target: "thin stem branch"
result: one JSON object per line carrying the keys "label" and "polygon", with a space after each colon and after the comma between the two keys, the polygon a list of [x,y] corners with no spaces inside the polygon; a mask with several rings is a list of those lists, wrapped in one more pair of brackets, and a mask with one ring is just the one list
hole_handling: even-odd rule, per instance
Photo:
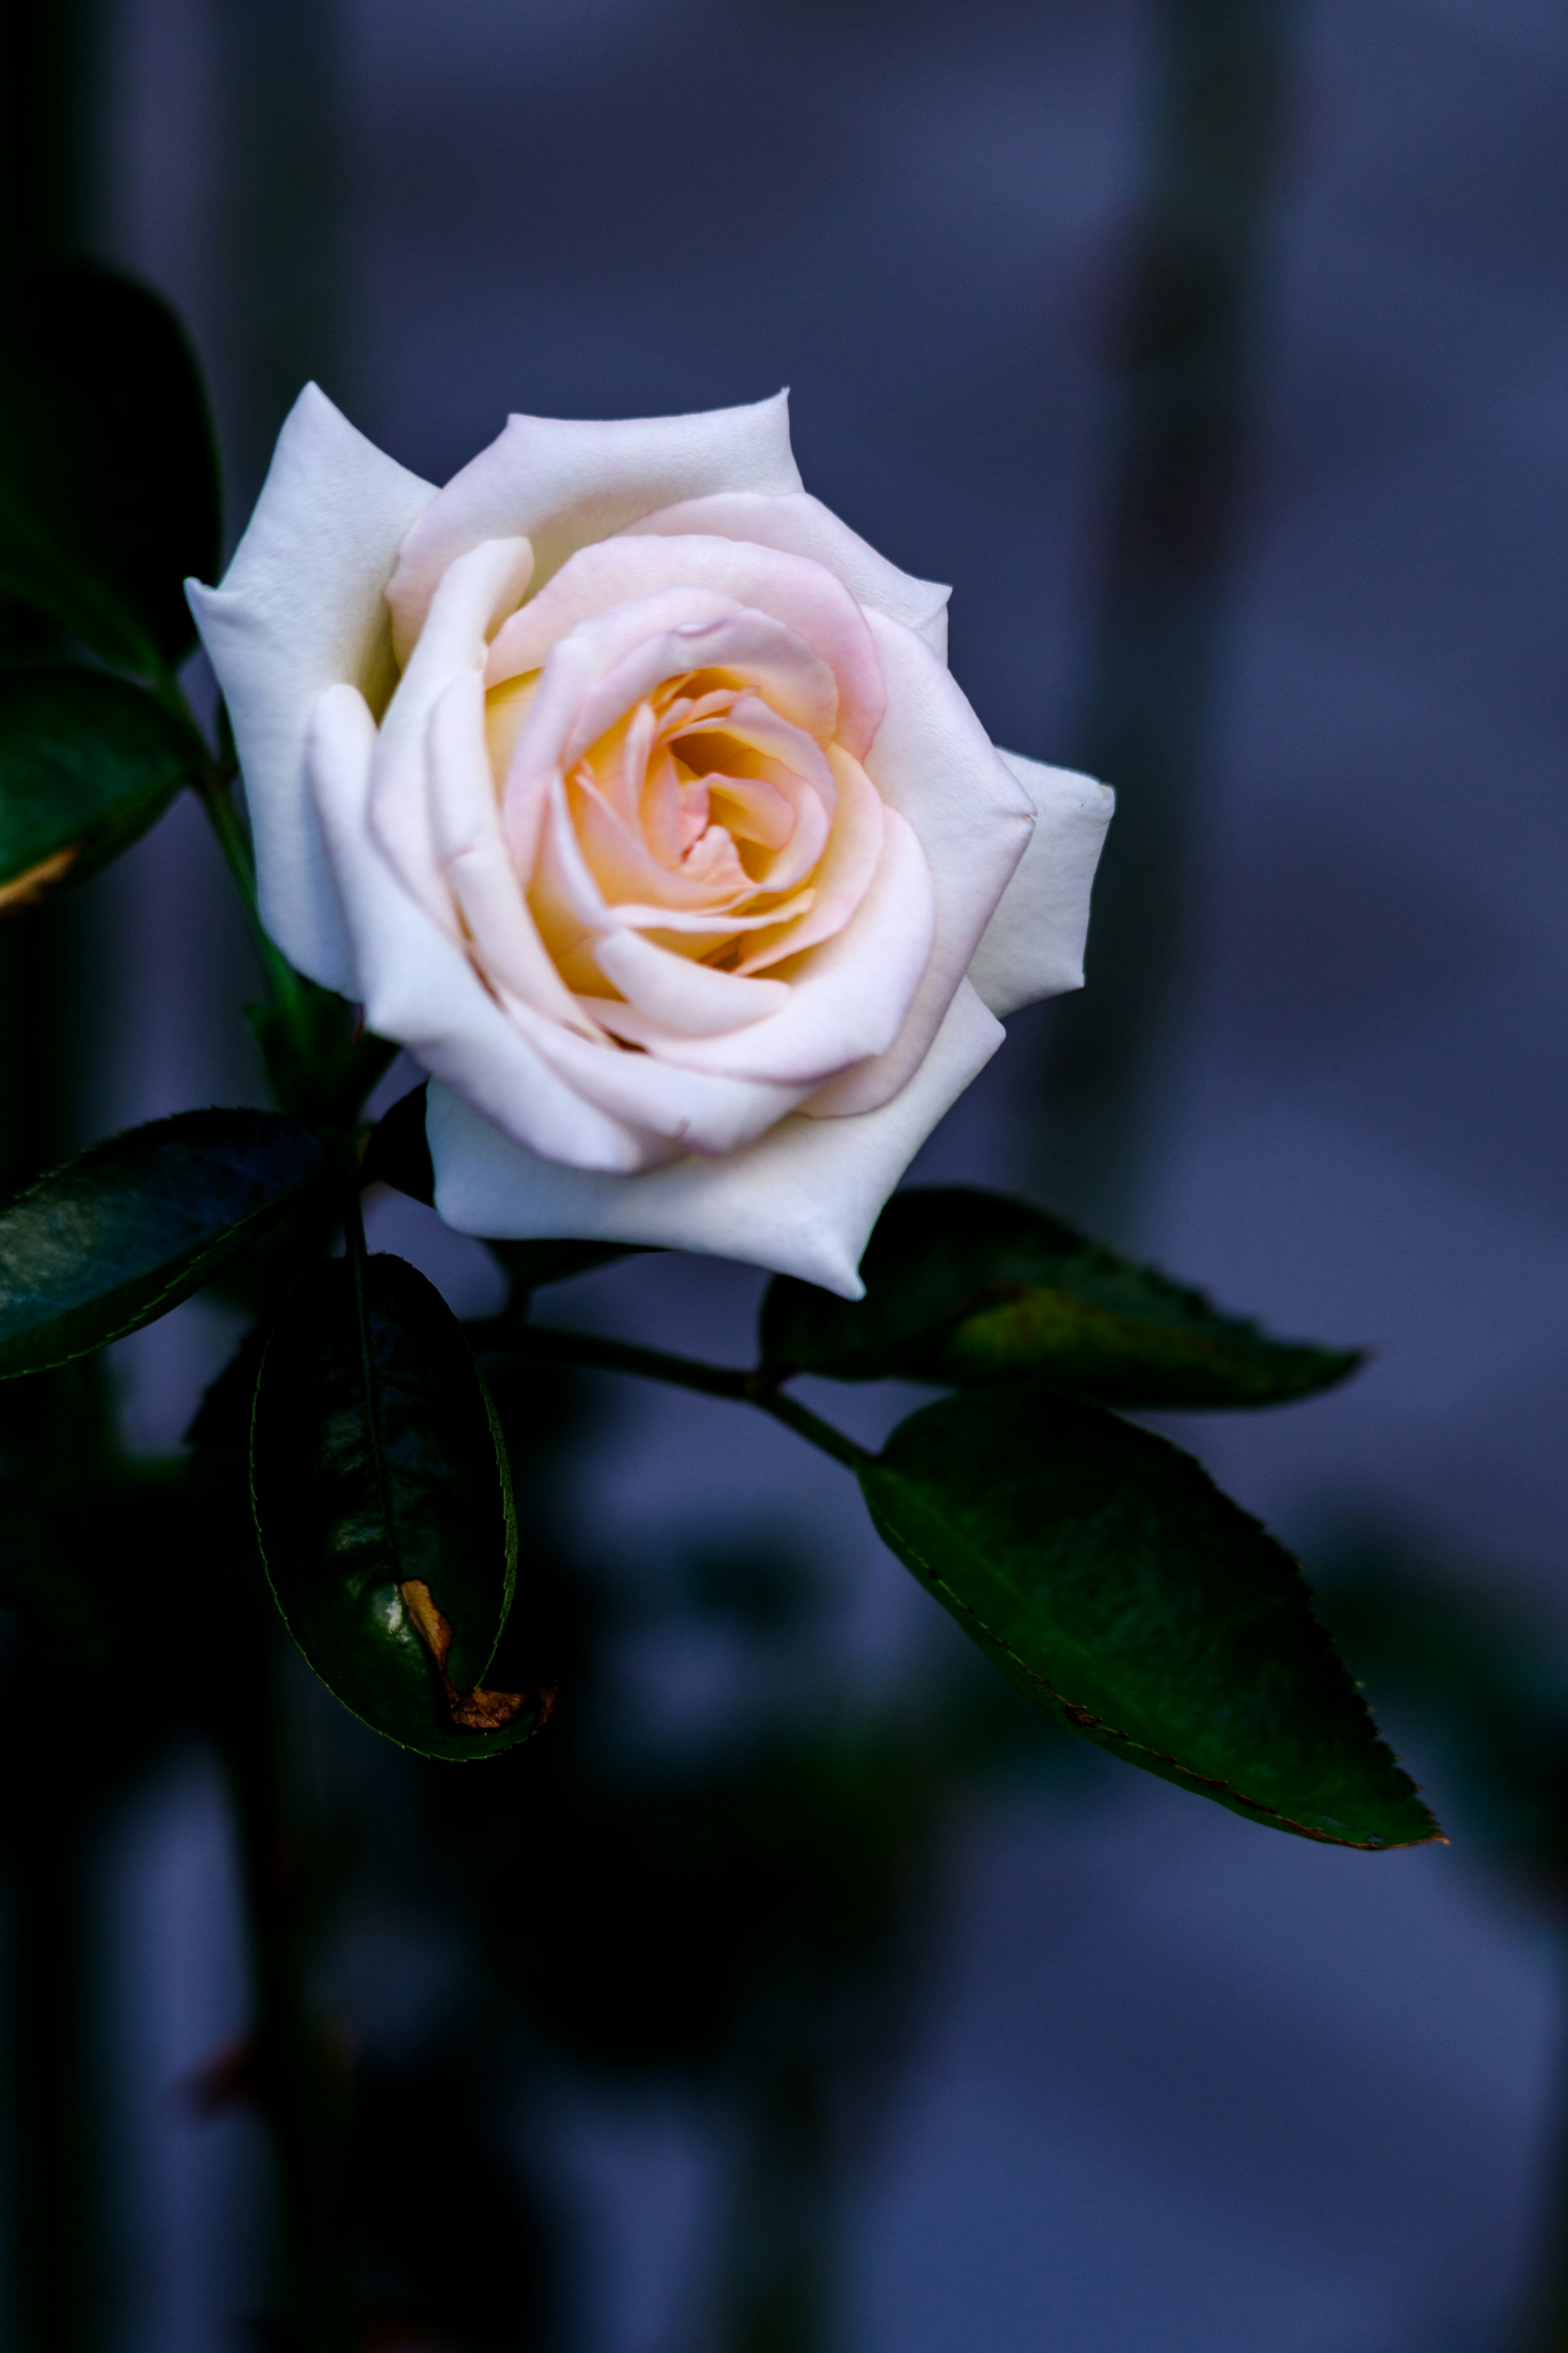
{"label": "thin stem branch", "polygon": [[572,1364],[586,1368],[626,1373],[754,1406],[848,1468],[857,1472],[876,1458],[848,1436],[779,1389],[775,1376],[761,1368],[747,1370],[717,1366],[674,1354],[597,1335],[530,1324],[507,1317],[468,1328],[473,1343],[541,1362]]}
{"label": "thin stem branch", "polygon": [[238,774],[237,763],[230,759],[214,763],[195,780],[195,787],[242,902],[249,929],[275,1003],[288,1008],[302,995],[298,976],[268,934],[260,919],[252,852],[233,798],[232,786]]}
{"label": "thin stem branch", "polygon": [[775,1388],[755,1398],[752,1401],[800,1436],[857,1473],[877,1459],[874,1453],[795,1400]]}

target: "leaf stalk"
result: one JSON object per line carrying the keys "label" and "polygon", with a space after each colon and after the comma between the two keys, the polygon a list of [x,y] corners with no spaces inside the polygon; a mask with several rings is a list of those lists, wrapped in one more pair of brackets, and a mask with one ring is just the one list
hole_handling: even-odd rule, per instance
{"label": "leaf stalk", "polygon": [[572,1364],[589,1369],[620,1372],[754,1406],[855,1472],[876,1459],[870,1451],[779,1388],[777,1372],[759,1366],[749,1370],[719,1366],[681,1356],[599,1335],[530,1324],[505,1316],[468,1328],[472,1344],[542,1363]]}

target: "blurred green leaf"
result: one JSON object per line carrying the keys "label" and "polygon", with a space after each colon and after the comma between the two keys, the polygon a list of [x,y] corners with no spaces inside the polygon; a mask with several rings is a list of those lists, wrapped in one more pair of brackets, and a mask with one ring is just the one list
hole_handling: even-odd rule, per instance
{"label": "blurred green leaf", "polygon": [[502,1753],[537,1730],[549,1704],[538,1693],[496,1694],[480,1689],[511,1606],[518,1540],[505,1451],[487,1390],[459,1327],[436,1289],[403,1260],[381,1254],[365,1261],[362,1293],[351,1261],[328,1261],[301,1278],[268,1339],[258,1384],[251,1429],[251,1488],[257,1531],[272,1588],[289,1629],[315,1672],[347,1707],[385,1737],[429,1757],[467,1760]]}
{"label": "blurred green leaf", "polygon": [[209,754],[198,735],[142,691],[111,675],[76,665],[43,664],[0,668],[0,913],[32,903],[55,890],[87,879],[131,845],[158,818],[182,784],[206,764]]}
{"label": "blurred green leaf", "polygon": [[5,283],[7,363],[0,382],[0,591],[44,613],[107,659],[145,670],[179,665],[195,640],[182,584],[187,575],[215,579],[220,554],[219,490],[216,445],[200,375],[179,322],[156,295],[110,270],[71,260],[11,277]]}
{"label": "blurred green leaf", "polygon": [[1296,1399],[1342,1380],[1363,1362],[1360,1353],[1272,1341],[1254,1324],[1222,1315],[1202,1296],[1089,1240],[1062,1221],[1023,1203],[972,1188],[930,1188],[896,1194],[882,1214],[862,1261],[865,1300],[849,1303],[793,1278],[775,1279],[764,1299],[761,1331],[764,1363],[781,1372],[809,1371],[848,1381],[903,1377],[969,1388],[1027,1380],[1097,1403],[1130,1408],[1205,1409],[1262,1406]]}
{"label": "blurred green leaf", "polygon": [[260,1050],[271,1093],[280,1111],[314,1126],[351,1127],[365,1097],[395,1059],[398,1046],[364,1029],[362,1008],[300,975],[291,976],[287,1002],[247,1005],[244,1010]]}
{"label": "blurred green leaf", "polygon": [[1153,1434],[1038,1389],[945,1399],[910,1417],[860,1477],[875,1523],[890,1547],[1015,1683],[1110,1752],[1272,1828],[1363,1849],[1424,1843],[1441,1833],[1397,1765],[1317,1619],[1300,1567],[1260,1525],[1217,1491],[1197,1462]]}
{"label": "blurred green leaf", "polygon": [[140,1127],[91,1148],[0,1207],[0,1378],[65,1364],[154,1320],[205,1284],[220,1266],[329,1174],[329,1156],[319,1139],[297,1123],[246,1108],[189,1112]]}

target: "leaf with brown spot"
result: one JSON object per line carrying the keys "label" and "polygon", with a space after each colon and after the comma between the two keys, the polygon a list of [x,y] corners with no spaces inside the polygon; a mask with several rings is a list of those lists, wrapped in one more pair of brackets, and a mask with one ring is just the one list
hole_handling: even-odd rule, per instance
{"label": "leaf with brown spot", "polygon": [[381,1254],[364,1261],[362,1283],[348,1259],[324,1262],[303,1276],[268,1342],[257,1386],[251,1425],[251,1491],[258,1541],[279,1608],[308,1663],[342,1703],[384,1736],[429,1757],[467,1760],[501,1753],[538,1729],[549,1709],[544,1694],[491,1694],[483,1683],[513,1601],[518,1536],[505,1451],[487,1389],[458,1324],[433,1286],[403,1260]]}
{"label": "leaf with brown spot", "polygon": [[526,1704],[526,1694],[489,1691],[477,1687],[466,1694],[458,1691],[446,1671],[452,1641],[451,1627],[436,1604],[428,1588],[420,1578],[405,1579],[398,1589],[417,1631],[429,1650],[438,1671],[453,1722],[462,1728],[486,1732],[498,1730],[513,1721]]}

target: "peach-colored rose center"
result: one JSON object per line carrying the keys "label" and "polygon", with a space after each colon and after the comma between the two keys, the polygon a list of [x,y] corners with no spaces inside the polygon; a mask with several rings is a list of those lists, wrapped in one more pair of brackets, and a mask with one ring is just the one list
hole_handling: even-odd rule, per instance
{"label": "peach-colored rose center", "polygon": [[[564,774],[564,804],[547,823],[527,897],[542,938],[567,987],[602,1002],[610,985],[592,949],[603,928],[586,920],[579,860],[615,921],[696,963],[743,977],[771,968],[840,929],[865,892],[880,835],[879,797],[858,763],[779,714],[752,682],[731,671],[708,668],[670,676],[597,739]],[[542,677],[535,671],[491,689],[486,702],[489,748],[499,791]],[[832,844],[837,887],[823,892],[824,864]],[[839,826],[845,783],[855,808]]]}

